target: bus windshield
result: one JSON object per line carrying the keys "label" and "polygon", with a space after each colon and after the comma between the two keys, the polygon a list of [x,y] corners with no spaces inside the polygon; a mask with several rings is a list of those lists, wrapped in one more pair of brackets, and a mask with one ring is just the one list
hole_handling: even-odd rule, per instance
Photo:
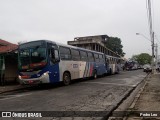
{"label": "bus windshield", "polygon": [[46,48],[37,46],[36,47],[25,49],[20,50],[19,54],[20,62],[21,69],[26,69],[38,67],[43,66],[46,64],[46,57],[47,59],[46,54]]}
{"label": "bus windshield", "polygon": [[21,65],[20,63],[21,66],[27,65],[25,66],[29,65],[30,61],[30,59],[29,50],[21,50],[19,54],[20,60]]}
{"label": "bus windshield", "polygon": [[31,49],[31,63],[36,63],[45,62],[46,60],[46,48],[39,47],[37,48]]}

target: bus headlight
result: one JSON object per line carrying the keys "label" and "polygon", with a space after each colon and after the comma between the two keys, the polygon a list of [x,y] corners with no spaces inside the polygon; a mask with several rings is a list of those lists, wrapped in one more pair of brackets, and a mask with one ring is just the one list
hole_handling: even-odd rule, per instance
{"label": "bus headlight", "polygon": [[46,76],[48,74],[46,72],[42,75]]}
{"label": "bus headlight", "polygon": [[18,78],[21,79],[22,78],[19,74]]}
{"label": "bus headlight", "polygon": [[48,75],[49,71],[46,71],[48,72],[43,73],[44,76]]}

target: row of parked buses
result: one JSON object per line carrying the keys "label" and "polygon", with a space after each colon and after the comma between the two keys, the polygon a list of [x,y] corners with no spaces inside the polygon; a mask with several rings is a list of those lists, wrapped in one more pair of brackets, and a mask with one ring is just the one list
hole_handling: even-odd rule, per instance
{"label": "row of parked buses", "polygon": [[119,58],[106,55],[103,53],[89,50],[77,47],[66,45],[60,44],[52,41],[44,40],[40,40],[36,41],[33,41],[21,44],[19,47],[19,80],[21,84],[30,84],[51,83],[62,82],[66,85],[70,85],[71,80],[82,78],[86,78],[90,77],[95,78],[100,75],[109,74],[119,73],[120,67],[120,63],[121,59]]}

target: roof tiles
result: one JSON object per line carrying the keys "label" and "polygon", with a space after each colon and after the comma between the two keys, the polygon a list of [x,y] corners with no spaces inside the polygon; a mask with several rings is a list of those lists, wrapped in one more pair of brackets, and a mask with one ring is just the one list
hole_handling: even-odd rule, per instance
{"label": "roof tiles", "polygon": [[18,47],[18,45],[14,44],[11,43],[4,40],[0,39],[0,54],[3,53],[11,52],[17,49]]}

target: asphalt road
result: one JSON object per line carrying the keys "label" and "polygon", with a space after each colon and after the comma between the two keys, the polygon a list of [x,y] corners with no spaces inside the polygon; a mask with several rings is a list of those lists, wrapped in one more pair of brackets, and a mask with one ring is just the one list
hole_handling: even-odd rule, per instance
{"label": "asphalt road", "polygon": [[[132,71],[127,71],[123,72],[123,71],[119,74],[103,77],[93,80],[80,80],[68,86],[64,86],[58,85],[49,87],[49,89],[40,88],[35,90],[33,89],[28,90],[24,91],[19,91],[11,93],[1,94],[0,97],[0,111],[111,111],[126,95],[144,79],[146,75],[142,70],[136,70]],[[31,120],[35,118],[30,118],[30,120]],[[51,117],[47,119],[51,120]],[[53,116],[52,119],[54,119]]]}

